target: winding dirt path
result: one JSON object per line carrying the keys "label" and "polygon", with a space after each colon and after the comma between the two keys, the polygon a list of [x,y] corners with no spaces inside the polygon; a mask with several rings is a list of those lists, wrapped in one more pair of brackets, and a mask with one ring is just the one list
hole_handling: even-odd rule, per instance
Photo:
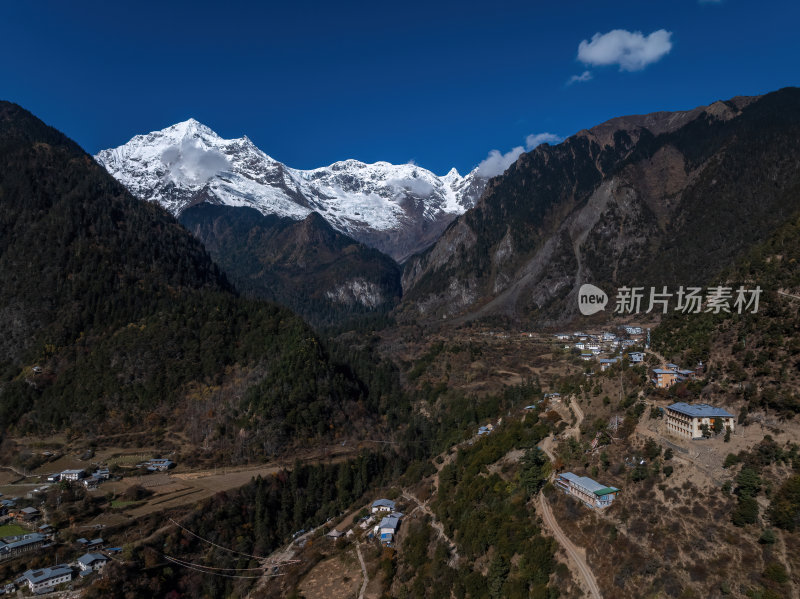
{"label": "winding dirt path", "polygon": [[437,532],[439,538],[448,544],[451,554],[451,558],[448,563],[452,567],[458,562],[459,558],[457,545],[449,537],[445,532],[442,523],[437,518],[426,502],[421,502],[405,489],[401,495],[407,500],[416,503],[418,509],[430,516],[431,520],[430,524]]}
{"label": "winding dirt path", "polygon": [[664,356],[657,352],[651,349],[644,349],[645,353],[655,356],[660,362],[660,364],[661,368],[665,368],[668,362]]}
{"label": "winding dirt path", "polygon": [[361,550],[360,543],[356,543],[356,549],[363,575],[363,582],[357,599],[363,599],[366,591],[369,580],[366,566]]}
{"label": "winding dirt path", "polygon": [[586,562],[584,550],[579,548],[572,543],[562,530],[559,525],[544,494],[540,493],[540,504],[543,521],[545,525],[550,531],[558,542],[565,550],[569,558],[574,564],[584,580],[588,591],[588,595],[594,599],[602,599],[599,587],[592,571]]}
{"label": "winding dirt path", "polygon": [[[573,566],[572,571],[580,574],[584,581],[588,596],[594,599],[603,599],[594,575],[585,558],[585,551],[572,543],[560,527],[544,494],[540,492],[539,497],[542,519],[545,526],[552,534],[556,540],[564,549]],[[577,398],[572,396],[568,405],[572,409],[576,418],[576,422],[574,426],[566,430],[577,438],[579,436],[580,426],[584,419],[584,414],[578,403]],[[551,461],[555,461],[555,456],[552,450],[553,442],[552,437],[548,437],[539,444],[539,448],[549,457]]]}

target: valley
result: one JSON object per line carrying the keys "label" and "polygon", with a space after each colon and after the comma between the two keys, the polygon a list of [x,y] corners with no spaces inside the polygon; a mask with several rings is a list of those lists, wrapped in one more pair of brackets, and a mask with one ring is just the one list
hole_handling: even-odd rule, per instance
{"label": "valley", "polygon": [[[345,162],[312,171],[292,170],[265,155],[246,139],[225,140],[195,121],[181,123],[93,157],[17,105],[0,103],[0,265],[3,269],[0,357],[0,525],[0,583],[33,589],[35,572],[69,573],[69,582],[49,585],[77,597],[244,597],[599,598],[799,597],[800,435],[798,311],[800,243],[795,142],[800,105],[797,89],[737,98],[688,111],[614,120],[523,154],[473,199],[452,195],[465,177],[438,178],[415,166]],[[707,296],[699,309],[616,313],[612,307],[585,318],[577,312],[577,289],[587,281],[607,290],[633,285],[759,286],[761,302],[757,311],[716,310]],[[381,246],[351,218],[351,195],[373,195],[377,206],[396,205],[427,220],[432,236],[397,229],[420,245]],[[203,179],[187,162],[200,149],[214,172]],[[759,160],[747,161],[756,138],[764,144]],[[774,184],[761,194],[767,164]],[[235,206],[244,185],[253,196]],[[746,200],[731,206],[734,191]]]}

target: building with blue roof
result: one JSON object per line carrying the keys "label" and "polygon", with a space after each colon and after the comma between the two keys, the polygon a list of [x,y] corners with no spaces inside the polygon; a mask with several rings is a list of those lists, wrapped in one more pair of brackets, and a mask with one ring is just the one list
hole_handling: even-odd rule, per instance
{"label": "building with blue roof", "polygon": [[582,477],[570,472],[566,472],[558,475],[555,482],[557,488],[561,489],[564,493],[576,497],[589,507],[594,508],[604,508],[611,505],[620,489],[604,485],[588,477]]}
{"label": "building with blue roof", "polygon": [[379,524],[375,528],[375,534],[379,536],[382,543],[387,544],[391,543],[400,525],[400,517],[394,515],[383,518]]}
{"label": "building with blue roof", "polygon": [[371,513],[382,512],[391,512],[395,511],[396,504],[393,500],[382,498],[373,502],[371,509]]}
{"label": "building with blue roof", "polygon": [[33,533],[10,537],[6,537],[0,540],[0,560],[10,559],[21,554],[37,550],[42,547],[48,538],[42,533]]}
{"label": "building with blue roof", "polygon": [[735,425],[735,417],[724,409],[706,404],[688,404],[684,402],[676,402],[665,409],[667,431],[672,434],[681,437],[692,439],[698,439],[703,438],[703,427],[707,426],[709,431],[713,430],[715,421],[720,419],[723,431],[727,428],[733,433]]}
{"label": "building with blue roof", "polygon": [[102,569],[108,561],[108,559],[105,555],[98,553],[87,553],[77,559],[78,567],[83,571],[94,571]]}
{"label": "building with blue roof", "polygon": [[65,564],[62,564],[51,567],[44,568],[37,570],[26,570],[18,580],[28,584],[29,588],[32,593],[38,594],[60,584],[71,581],[73,573],[72,568]]}

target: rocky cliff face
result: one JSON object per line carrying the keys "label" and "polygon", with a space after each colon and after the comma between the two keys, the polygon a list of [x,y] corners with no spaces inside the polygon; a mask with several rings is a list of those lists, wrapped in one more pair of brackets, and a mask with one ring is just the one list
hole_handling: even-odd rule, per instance
{"label": "rocky cliff face", "polygon": [[252,208],[223,206],[202,203],[186,209],[179,217],[180,222],[205,245],[209,253],[241,292],[286,305],[316,325],[340,323],[358,314],[389,311],[400,300],[400,268],[391,258],[350,238],[335,230],[318,214],[313,212],[301,221],[273,215],[264,215]]}
{"label": "rocky cliff face", "polygon": [[800,207],[800,168],[800,90],[790,88],[761,97],[740,97],[687,111],[618,118],[575,135],[556,146],[542,146],[524,155],[502,176],[492,180],[478,205],[452,223],[436,244],[404,265],[402,313],[408,317],[463,318],[502,316],[548,325],[575,316],[577,289],[588,281],[612,291],[623,285],[685,285],[703,283],[751,245],[763,239]]}

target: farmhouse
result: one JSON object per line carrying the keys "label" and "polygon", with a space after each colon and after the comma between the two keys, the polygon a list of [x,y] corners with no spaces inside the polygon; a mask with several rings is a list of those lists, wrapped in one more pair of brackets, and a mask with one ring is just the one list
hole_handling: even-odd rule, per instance
{"label": "farmhouse", "polygon": [[86,553],[77,560],[78,565],[82,571],[94,571],[101,570],[108,561],[107,557],[98,553]]}
{"label": "farmhouse", "polygon": [[614,500],[617,494],[620,490],[613,487],[607,487],[587,477],[582,477],[570,472],[559,474],[556,480],[556,486],[568,495],[572,495],[584,502],[588,507],[595,508],[604,508],[609,506]]}
{"label": "farmhouse", "polygon": [[61,480],[76,481],[82,479],[85,475],[85,471],[81,469],[75,469],[71,470],[66,470],[61,472],[60,476]]}
{"label": "farmhouse", "polygon": [[386,545],[391,544],[398,528],[400,524],[400,518],[393,515],[391,516],[384,517],[381,521],[375,528],[375,534],[379,536],[381,543]]}
{"label": "farmhouse", "polygon": [[371,509],[372,513],[383,512],[391,512],[395,510],[395,502],[391,500],[387,499],[379,499],[372,503]]}
{"label": "farmhouse", "polygon": [[720,420],[721,430],[728,428],[733,432],[735,424],[734,416],[723,409],[706,404],[690,404],[679,402],[666,407],[666,424],[668,432],[678,436],[694,439],[703,438],[703,426],[707,427],[709,431],[714,429],[714,420]]}
{"label": "farmhouse", "polygon": [[638,364],[642,364],[644,361],[644,352],[630,352],[628,355],[632,365]]}
{"label": "farmhouse", "polygon": [[26,507],[19,511],[17,518],[27,522],[32,521],[40,517],[40,512],[37,508],[31,507]]}
{"label": "farmhouse", "polygon": [[59,584],[72,580],[72,570],[67,564],[61,564],[51,567],[45,568],[38,570],[28,570],[24,572],[19,580],[23,583],[27,583],[31,592],[37,594],[42,592]]}
{"label": "farmhouse", "polygon": [[618,362],[617,358],[611,358],[607,359],[599,359],[601,371],[605,371],[607,370],[612,366]]}

